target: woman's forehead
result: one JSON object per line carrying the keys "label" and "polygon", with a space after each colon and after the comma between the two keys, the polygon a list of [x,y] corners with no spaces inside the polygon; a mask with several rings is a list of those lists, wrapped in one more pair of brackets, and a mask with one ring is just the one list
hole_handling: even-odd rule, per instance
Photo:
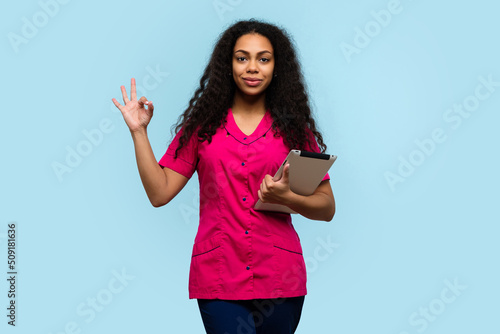
{"label": "woman's forehead", "polygon": [[273,48],[271,43],[268,38],[262,35],[255,33],[251,33],[240,36],[237,40],[234,47],[234,52],[240,51],[250,53],[262,53],[263,51],[267,51],[271,53],[273,52]]}

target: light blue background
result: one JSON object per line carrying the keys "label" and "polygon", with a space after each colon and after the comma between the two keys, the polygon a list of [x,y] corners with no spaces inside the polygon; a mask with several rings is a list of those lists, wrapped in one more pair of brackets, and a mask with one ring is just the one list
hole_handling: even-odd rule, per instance
{"label": "light blue background", "polygon": [[[302,241],[308,272],[308,293],[297,333],[377,333],[386,334],[499,332],[499,301],[498,240],[498,161],[500,89],[498,85],[458,127],[442,119],[447,110],[472,99],[481,76],[500,83],[499,6],[494,0],[458,1],[402,0],[387,25],[371,32],[371,42],[349,58],[341,52],[342,43],[354,45],[357,29],[376,28],[371,12],[389,8],[391,1],[262,1],[258,0],[182,1],[70,1],[60,5],[32,38],[14,48],[8,34],[22,35],[23,18],[43,24],[43,0],[5,3],[1,15],[1,143],[0,278],[2,333],[61,333],[74,322],[81,333],[204,333],[196,301],[188,299],[188,274],[192,245],[197,229],[197,175],[168,206],[156,209],[150,205],[138,175],[131,136],[120,114],[111,101],[113,97],[121,101],[120,84],[130,92],[130,77],[150,84],[144,95],[155,103],[155,114],[147,132],[158,160],[171,138],[170,129],[195,90],[218,35],[235,20],[256,17],[284,26],[294,38],[309,89],[313,108],[330,153],[340,156],[330,171],[338,211],[331,223],[311,221],[295,215],[293,221]],[[18,225],[17,327],[7,326],[6,231],[9,221]],[[75,149],[87,140],[83,132],[98,128],[107,118],[111,128],[72,171],[58,178],[52,164],[65,162],[68,147]],[[446,136],[414,171],[391,189],[384,173],[397,173],[401,159],[419,158],[417,140],[428,140],[436,127]],[[131,276],[120,293],[108,292],[114,273],[124,271]],[[106,303],[92,320],[76,309],[89,310],[88,299],[100,297]],[[153,68],[163,73],[156,81],[147,76]],[[455,293],[447,287],[446,281],[462,286]],[[428,319],[419,313],[429,308]],[[227,6],[218,11],[213,3]]]}

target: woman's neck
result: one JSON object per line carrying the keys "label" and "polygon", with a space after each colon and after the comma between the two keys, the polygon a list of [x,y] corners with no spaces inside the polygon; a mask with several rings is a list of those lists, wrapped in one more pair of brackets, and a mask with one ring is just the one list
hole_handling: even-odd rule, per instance
{"label": "woman's neck", "polygon": [[265,94],[255,95],[249,95],[243,94],[238,89],[235,93],[232,106],[231,108],[234,114],[239,114],[239,113],[248,115],[253,114],[258,114],[260,115],[265,114],[266,110],[265,105]]}

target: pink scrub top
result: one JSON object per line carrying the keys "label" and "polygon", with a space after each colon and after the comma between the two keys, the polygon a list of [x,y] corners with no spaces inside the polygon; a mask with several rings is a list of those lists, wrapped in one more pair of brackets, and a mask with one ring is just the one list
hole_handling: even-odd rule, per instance
{"label": "pink scrub top", "polygon": [[[159,162],[160,166],[167,167],[189,178],[197,171],[200,185],[200,211],[198,231],[194,241],[189,276],[189,298],[239,300],[296,297],[306,295],[306,269],[299,237],[292,224],[290,214],[266,211],[255,211],[254,206],[258,199],[258,192],[260,185],[266,174],[274,175],[289,152],[289,148],[284,143],[282,137],[275,137],[272,127],[272,120],[269,108],[252,135],[246,135],[239,129],[229,108],[226,120],[212,137],[212,141],[199,142],[195,133],[178,153],[177,159],[173,158],[183,128],[178,132]],[[320,152],[319,147],[313,138],[314,147],[308,151]],[[330,180],[330,175],[326,174],[323,180]]]}

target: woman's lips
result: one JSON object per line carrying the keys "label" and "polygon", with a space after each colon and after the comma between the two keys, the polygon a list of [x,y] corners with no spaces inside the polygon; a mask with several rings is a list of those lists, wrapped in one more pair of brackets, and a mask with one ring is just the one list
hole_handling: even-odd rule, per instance
{"label": "woman's lips", "polygon": [[253,87],[258,85],[263,81],[261,80],[254,80],[244,79],[244,81],[248,86],[252,86]]}

